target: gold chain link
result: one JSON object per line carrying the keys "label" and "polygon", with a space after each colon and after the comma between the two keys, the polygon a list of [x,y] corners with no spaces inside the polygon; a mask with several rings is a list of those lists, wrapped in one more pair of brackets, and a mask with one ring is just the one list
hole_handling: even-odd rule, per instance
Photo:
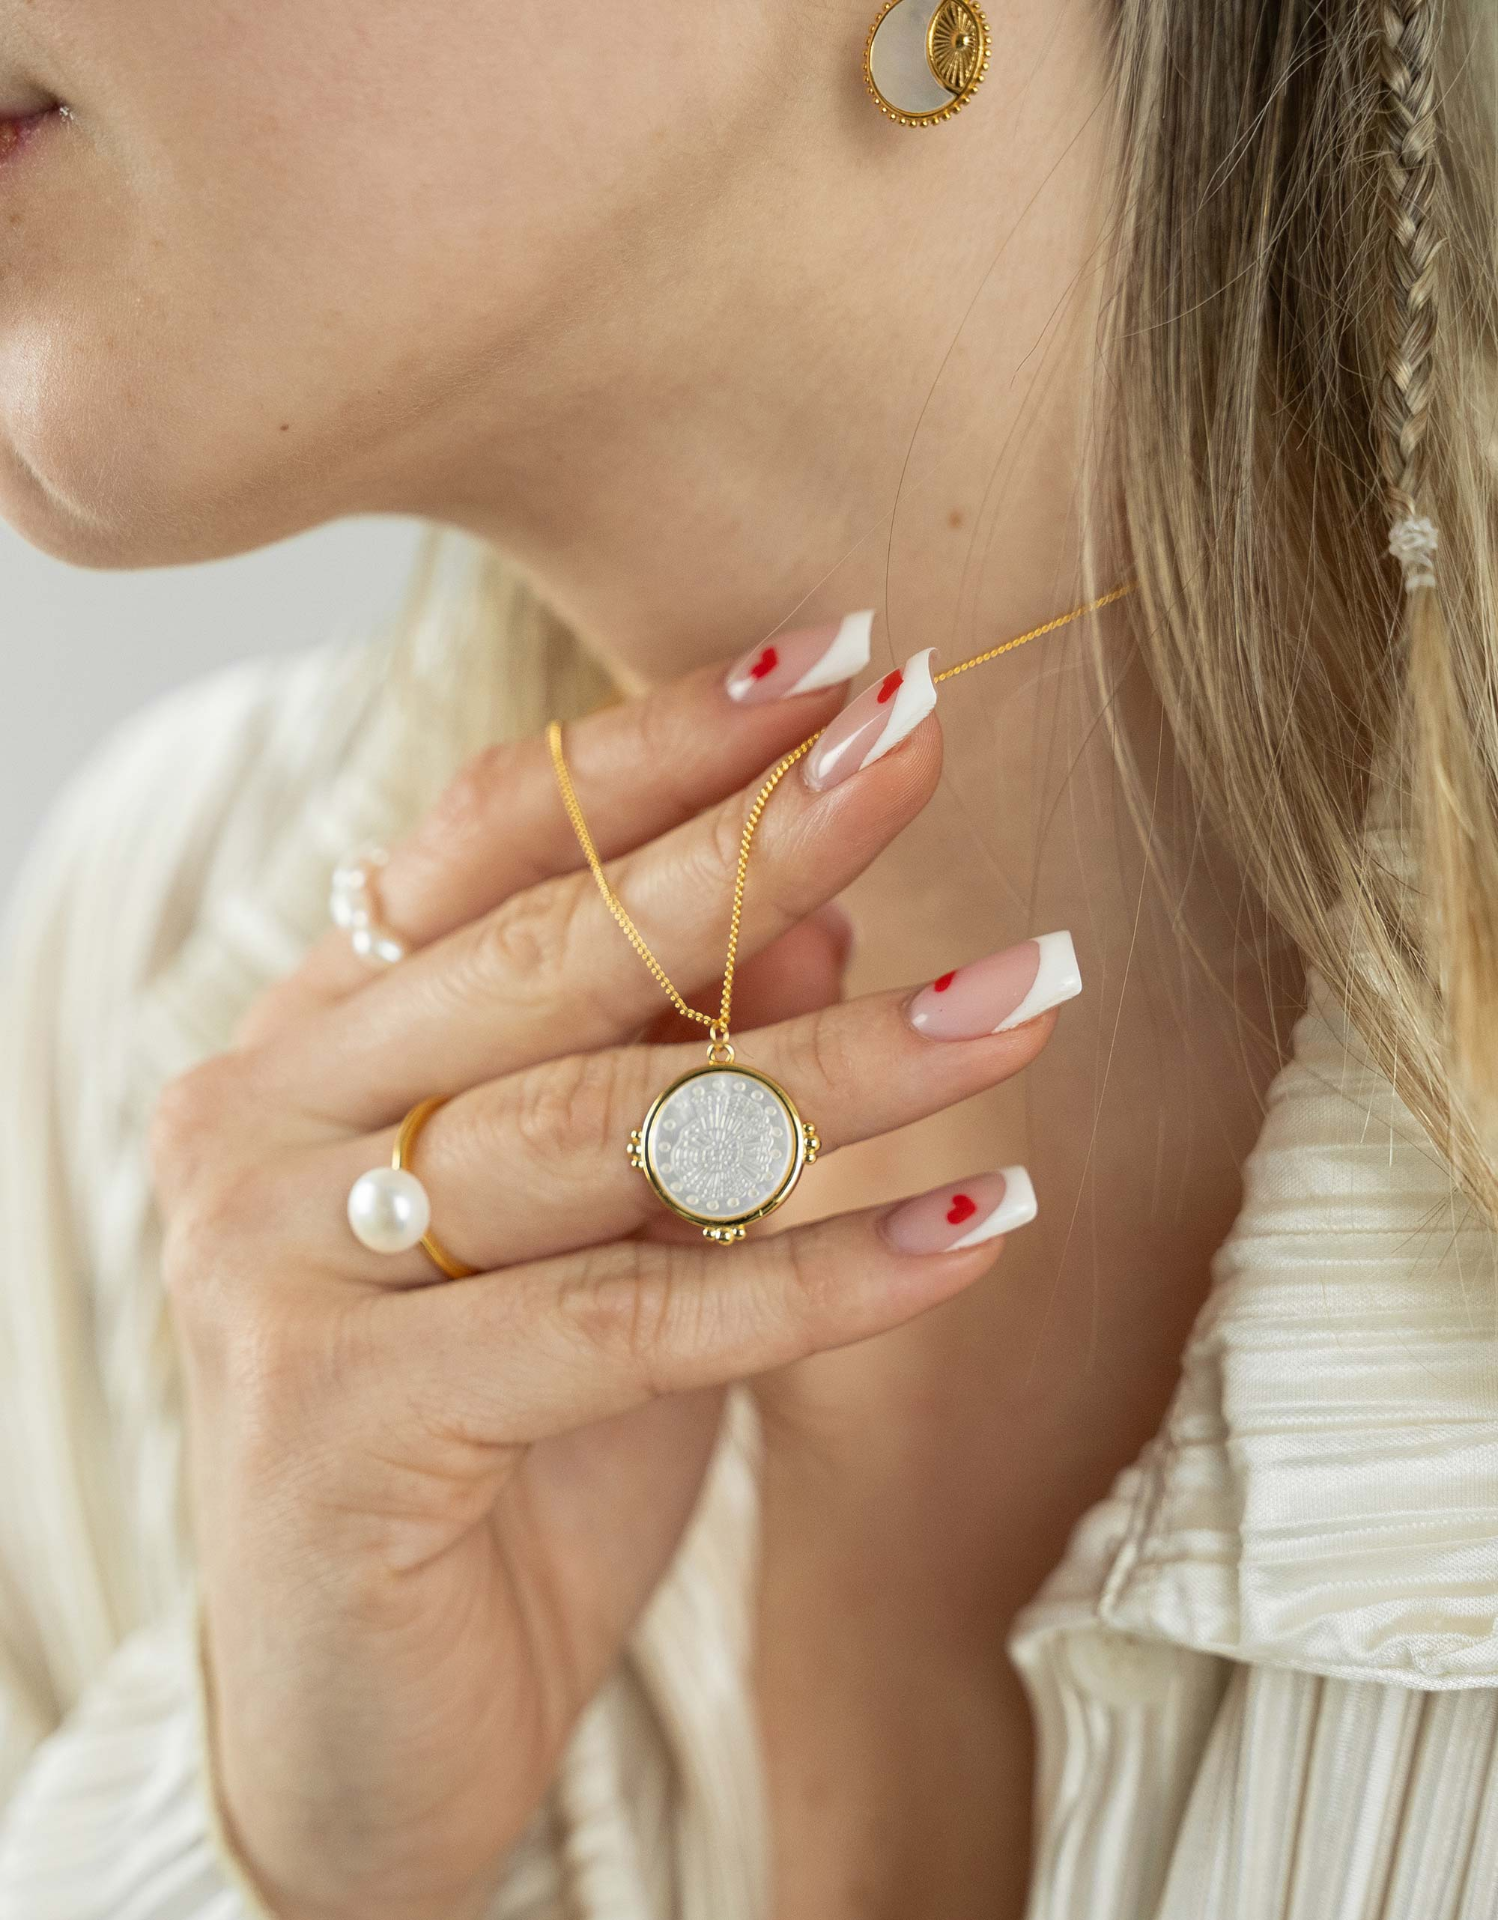
{"label": "gold chain link", "polygon": [[[822,728],[780,759],[763,782],[751,806],[742,831],[734,883],[720,1006],[715,1016],[688,1005],[675,987],[604,876],[603,866],[579,804],[563,752],[561,724],[553,719],[547,727],[547,740],[564,807],[609,912],[639,956],[680,1014],[710,1028],[712,1056],[726,1063],[734,1057],[729,1037],[731,1004],[749,857],[754,835],[768,800],[781,780],[821,736]],[[933,675],[938,683],[1003,655],[1113,603],[1134,590],[1134,582],[1126,582],[1095,599]]]}

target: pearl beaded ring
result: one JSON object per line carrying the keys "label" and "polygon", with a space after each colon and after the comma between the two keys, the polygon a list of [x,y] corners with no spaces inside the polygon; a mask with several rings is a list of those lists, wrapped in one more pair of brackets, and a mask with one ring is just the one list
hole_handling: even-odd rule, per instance
{"label": "pearl beaded ring", "polygon": [[376,909],[372,868],[386,864],[389,851],[377,843],[367,843],[356,856],[342,862],[334,870],[330,884],[329,911],[334,922],[349,933],[354,950],[361,957],[385,966],[406,957],[406,944],[383,924]]}

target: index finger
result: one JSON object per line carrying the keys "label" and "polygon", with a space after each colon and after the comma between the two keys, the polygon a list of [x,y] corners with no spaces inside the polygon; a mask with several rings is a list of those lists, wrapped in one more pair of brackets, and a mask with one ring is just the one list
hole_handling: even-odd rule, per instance
{"label": "index finger", "polygon": [[[760,642],[725,672],[721,663],[694,670],[661,690],[604,708],[568,726],[568,768],[601,857],[607,859],[648,842],[735,791],[771,760],[822,727],[837,711],[844,687],[869,663],[872,611],[865,611]],[[534,737],[487,746],[460,768],[426,816],[395,844],[374,877],[380,919],[413,951],[480,917],[513,895],[549,877],[582,867],[583,855],[562,808],[545,740]],[[347,932],[331,926],[293,973],[260,996],[235,1035],[237,1045],[257,1041],[314,1005],[332,1003],[363,987],[376,970],[353,951]]]}

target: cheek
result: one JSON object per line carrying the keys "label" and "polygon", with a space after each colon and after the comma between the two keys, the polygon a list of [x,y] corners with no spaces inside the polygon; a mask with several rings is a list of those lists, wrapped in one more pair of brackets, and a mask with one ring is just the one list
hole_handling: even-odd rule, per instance
{"label": "cheek", "polygon": [[462,227],[462,207],[442,194],[443,221],[398,179],[316,137],[311,121],[282,123],[263,113],[177,131],[170,156],[124,148],[82,122],[59,122],[0,184],[0,510],[37,544],[86,564],[162,564],[255,545],[343,511],[371,441],[422,402],[417,390],[444,362],[443,327],[478,304],[455,280],[476,252],[442,225]]}
{"label": "cheek", "polygon": [[[77,51],[54,85],[75,113],[18,166],[0,172],[0,511],[37,545],[87,565],[162,565],[242,550],[361,507],[427,509],[452,440],[468,430],[480,379],[496,412],[532,404],[596,301],[577,296],[601,271],[630,273],[641,209],[657,218],[697,138],[682,116],[685,79],[738,68],[717,42],[730,31],[684,0],[663,0],[646,42],[611,0],[580,0],[588,30],[570,40],[553,32],[545,11],[445,0],[441,9],[369,9],[365,0],[260,0],[252,7],[165,0],[131,13],[131,34],[93,0],[57,0]],[[495,395],[505,367],[525,368],[525,392]]]}

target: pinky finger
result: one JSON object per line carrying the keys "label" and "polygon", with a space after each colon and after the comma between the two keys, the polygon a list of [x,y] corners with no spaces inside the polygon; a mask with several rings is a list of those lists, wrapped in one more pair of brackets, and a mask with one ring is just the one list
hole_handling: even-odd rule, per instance
{"label": "pinky finger", "polygon": [[659,1397],[733,1382],[891,1329],[963,1290],[990,1267],[1003,1235],[1035,1217],[1035,1195],[1024,1167],[1011,1167],[930,1191],[893,1206],[847,1214],[730,1247],[632,1240],[436,1286],[391,1292],[381,1298],[385,1350],[412,1394],[407,1405],[426,1431],[494,1447],[521,1445],[605,1419]]}

